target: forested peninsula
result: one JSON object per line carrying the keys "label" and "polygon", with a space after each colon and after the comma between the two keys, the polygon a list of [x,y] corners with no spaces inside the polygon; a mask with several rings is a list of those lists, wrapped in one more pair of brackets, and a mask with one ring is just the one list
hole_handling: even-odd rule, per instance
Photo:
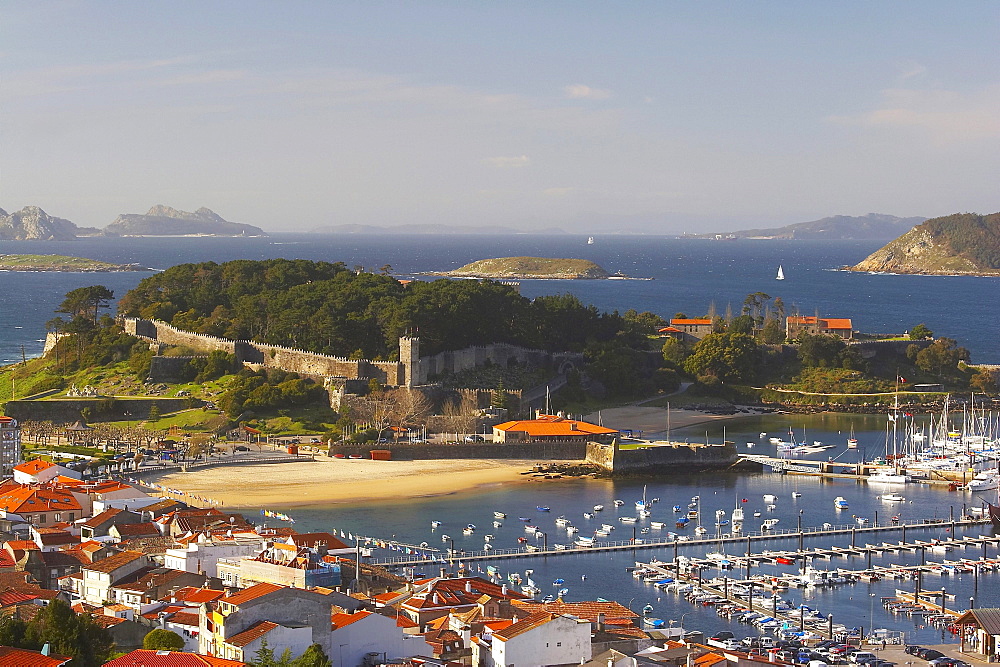
{"label": "forested peninsula", "polygon": [[846,269],[856,271],[940,275],[978,275],[985,276],[1000,275],[1000,213],[981,215],[973,213],[961,213],[928,220],[884,246],[859,263]]}
{"label": "forested peninsula", "polygon": [[451,271],[439,272],[430,272],[425,275],[437,275],[450,277],[506,279],[602,279],[610,277],[610,273],[592,261],[580,259],[544,258],[519,256],[478,260]]}

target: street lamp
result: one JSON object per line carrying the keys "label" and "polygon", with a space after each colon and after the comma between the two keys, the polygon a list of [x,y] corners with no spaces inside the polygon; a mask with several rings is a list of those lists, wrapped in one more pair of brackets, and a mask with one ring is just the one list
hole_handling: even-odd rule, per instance
{"label": "street lamp", "polygon": [[802,520],[802,516],[804,512],[804,509],[799,509],[797,518],[798,528],[797,526],[798,538],[798,546],[800,553],[803,549],[803,543]]}
{"label": "street lamp", "polygon": [[[875,593],[869,593],[870,599],[869,624],[869,637],[874,630],[874,619],[873,614]],[[862,643],[864,640],[864,634],[862,631]]]}

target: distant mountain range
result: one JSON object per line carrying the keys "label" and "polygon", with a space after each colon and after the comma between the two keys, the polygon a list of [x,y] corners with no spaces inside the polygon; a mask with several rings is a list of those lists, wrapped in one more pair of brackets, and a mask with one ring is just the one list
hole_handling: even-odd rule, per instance
{"label": "distant mountain range", "polygon": [[230,222],[205,207],[191,213],[156,204],[145,214],[122,214],[104,229],[80,227],[68,220],[49,215],[38,206],[29,206],[10,214],[0,209],[0,240],[69,240],[82,236],[174,236],[197,235],[230,236],[267,236],[263,230],[252,225]]}
{"label": "distant mountain range", "polygon": [[770,239],[811,239],[834,240],[889,240],[899,236],[927,219],[923,217],[910,217],[904,218],[883,214],[870,213],[864,216],[833,216],[813,221],[798,223],[776,228],[751,229],[715,234],[700,234],[695,236],[701,238],[747,238]]}
{"label": "distant mountain range", "polygon": [[426,235],[449,233],[450,234],[562,234],[566,233],[564,229],[553,227],[528,230],[507,227],[487,226],[446,226],[431,224],[409,224],[385,226],[354,224],[325,225],[309,230],[309,233],[332,235],[337,234],[403,234]]}
{"label": "distant mountain range", "polygon": [[856,271],[919,274],[956,275],[1000,275],[1000,213],[981,215],[973,213],[962,213],[927,220],[884,246],[850,269]]}

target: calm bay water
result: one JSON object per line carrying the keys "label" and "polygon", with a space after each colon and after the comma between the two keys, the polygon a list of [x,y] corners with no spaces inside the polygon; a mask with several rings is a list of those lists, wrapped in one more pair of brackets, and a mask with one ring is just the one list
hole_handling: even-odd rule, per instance
{"label": "calm bay water", "polygon": [[[782,297],[790,311],[853,318],[856,330],[898,333],[920,322],[968,347],[977,362],[1000,362],[996,278],[893,276],[845,273],[835,269],[860,260],[880,245],[872,242],[741,241],[733,243],[626,236],[599,237],[593,246],[583,236],[352,236],[330,237],[282,234],[263,239],[82,239],[72,242],[1,242],[0,252],[65,254],[163,269],[178,263],[283,257],[335,261],[375,268],[389,263],[398,276],[452,268],[485,257],[525,255],[589,258],[609,270],[654,281],[522,281],[521,291],[526,297],[569,292],[603,310],[649,310],[668,318],[678,311],[700,316],[713,304],[717,312],[739,311],[746,293],[760,291]],[[911,519],[960,515],[963,503],[980,504],[982,499],[913,484],[905,487],[906,503],[879,501],[879,490],[852,482],[760,473],[704,475],[626,480],[577,480],[490,488],[453,496],[349,506],[282,508],[296,518],[298,529],[346,531],[442,547],[441,532],[455,538],[457,548],[481,549],[484,533],[495,533],[497,548],[513,546],[524,533],[517,516],[529,517],[547,534],[549,543],[572,542],[553,520],[565,514],[586,535],[603,522],[617,524],[616,497],[625,501],[621,514],[631,516],[646,484],[648,497],[660,497],[649,519],[674,525],[672,507],[700,494],[703,514],[713,523],[716,509],[730,510],[745,498],[747,510],[761,509],[761,519],[747,519],[747,528],[766,518],[780,518],[779,527],[794,527],[801,513],[804,525],[845,524],[861,516],[884,523],[892,514]],[[548,593],[555,578],[564,578],[570,601],[603,597],[631,604],[633,610],[652,603],[657,617],[680,619],[686,613],[685,626],[711,631],[730,627],[707,608],[696,607],[633,579],[624,569],[638,560],[673,557],[671,549],[601,554],[581,554],[498,563],[502,572],[535,569],[535,579]],[[0,273],[3,315],[0,319],[0,363],[8,363],[41,353],[44,325],[69,289],[103,283],[121,296],[149,273],[94,274]],[[791,426],[799,437],[838,445],[820,455],[846,461],[883,453],[885,420],[881,417],[819,415],[757,418],[692,427],[673,436],[718,441],[724,435],[745,451],[774,453],[760,432],[783,436]],[[888,617],[878,602],[897,587],[912,589],[912,582],[883,582],[787,593],[794,602],[804,599],[847,625],[867,625],[873,612],[876,626],[907,630],[912,641],[940,641],[948,636],[913,619]],[[947,587],[964,607],[973,589],[971,574],[924,581],[924,589]],[[978,605],[1000,605],[993,574],[980,580]],[[845,442],[852,423],[863,449],[847,451]],[[864,558],[841,563],[817,563],[817,567],[863,568]],[[911,562],[919,556],[903,554],[873,561],[880,564]],[[585,520],[582,513],[599,502],[608,508],[595,519]],[[509,514],[503,528],[491,528],[493,510]],[[833,507],[834,496],[845,496],[851,509],[838,513]],[[761,498],[767,492],[778,496],[775,510],[768,512]],[[809,541],[814,547],[848,543],[846,538]],[[922,537],[946,537],[944,526],[923,531]],[[628,539],[632,529],[619,525],[611,539]],[[471,522],[480,527],[474,536],[462,536],[461,528]],[[794,539],[755,548],[791,548]],[[786,281],[774,280],[778,265],[783,265]],[[444,522],[438,531],[430,530],[431,519]],[[551,507],[551,513],[537,513],[536,504]],[[741,554],[746,547],[727,547],[728,553]],[[980,556],[958,553],[948,558]],[[699,554],[692,546],[681,553]]]}
{"label": "calm bay water", "polygon": [[[701,316],[713,305],[721,315],[729,306],[737,314],[747,293],[761,291],[783,299],[790,312],[794,308],[805,314],[852,317],[856,329],[875,332],[901,332],[922,321],[937,333],[957,339],[979,362],[1000,362],[1000,341],[994,334],[1000,324],[1000,312],[996,307],[998,278],[869,275],[834,270],[861,260],[880,245],[876,242],[755,241],[720,242],[650,236],[599,236],[595,245],[586,245],[586,237],[573,235],[435,236],[327,236],[279,234],[266,238],[210,238],[80,239],[70,242],[0,242],[0,252],[66,254],[114,262],[134,262],[160,270],[184,262],[285,257],[332,261],[375,268],[390,264],[396,274],[408,276],[421,271],[451,269],[480,258],[523,255],[584,258],[634,277],[650,277],[651,281],[522,281],[521,290],[526,297],[569,292],[605,311],[648,310],[668,318],[678,311]],[[22,343],[28,356],[40,354],[45,325],[67,290],[102,283],[121,295],[148,274],[80,274],[0,273],[3,315],[0,325],[0,364],[18,360]],[[778,264],[783,265],[786,281],[775,281]]]}

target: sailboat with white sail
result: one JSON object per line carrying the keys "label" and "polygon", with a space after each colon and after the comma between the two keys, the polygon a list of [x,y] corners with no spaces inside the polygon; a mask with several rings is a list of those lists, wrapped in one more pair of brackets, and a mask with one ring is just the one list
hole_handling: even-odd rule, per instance
{"label": "sailboat with white sail", "polygon": [[779,263],[779,266],[777,270],[776,280],[784,280],[785,278],[782,266]]}

